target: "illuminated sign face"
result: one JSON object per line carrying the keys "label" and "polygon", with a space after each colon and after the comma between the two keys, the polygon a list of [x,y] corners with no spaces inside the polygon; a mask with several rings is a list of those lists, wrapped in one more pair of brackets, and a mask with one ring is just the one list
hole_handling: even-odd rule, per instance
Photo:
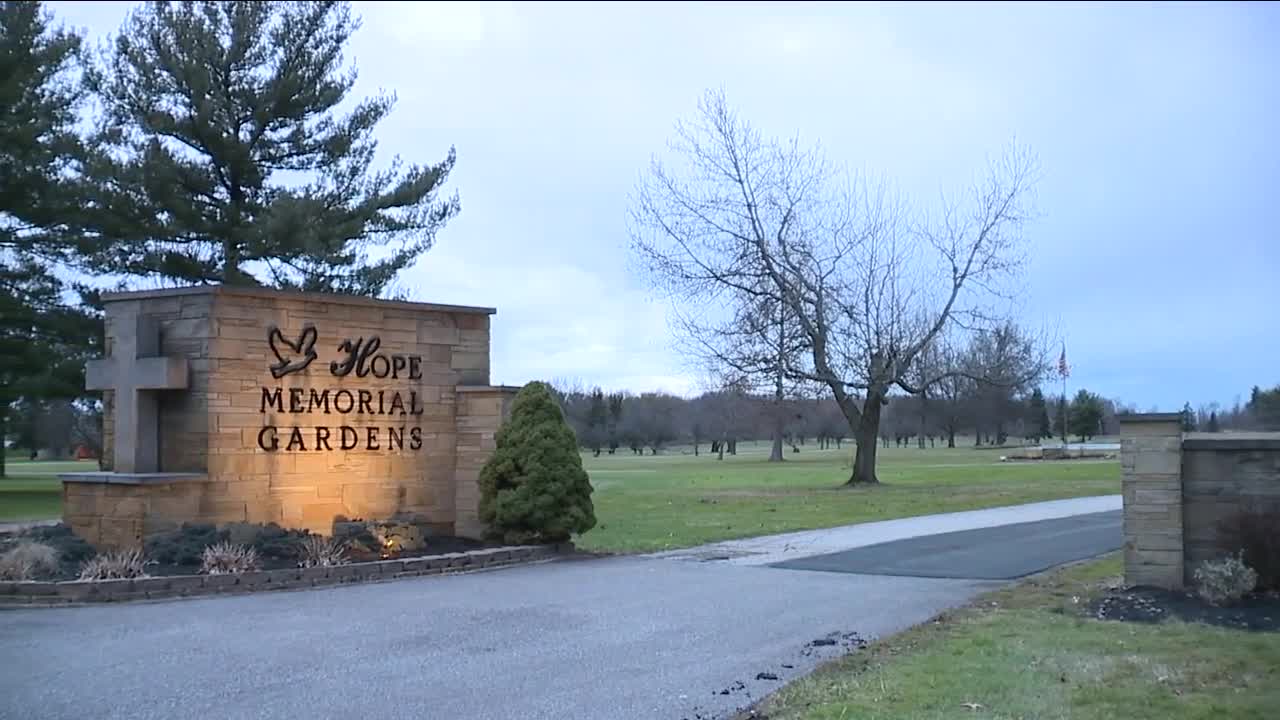
{"label": "illuminated sign face", "polygon": [[[389,424],[356,426],[350,424],[282,427],[271,421],[258,432],[258,448],[268,452],[284,452],[352,450],[420,451],[422,446],[422,428],[412,424],[424,411],[417,390],[354,389],[336,384],[329,388],[269,386],[261,387],[260,413],[278,414],[386,416]],[[381,342],[378,336],[345,339],[337,345],[338,358],[328,363],[328,374],[337,379],[366,378],[415,381],[421,379],[422,356],[379,353]],[[318,357],[315,348],[320,334],[314,325],[306,325],[297,340],[286,338],[276,326],[268,330],[268,343],[277,361],[268,368],[273,379],[304,373]]]}

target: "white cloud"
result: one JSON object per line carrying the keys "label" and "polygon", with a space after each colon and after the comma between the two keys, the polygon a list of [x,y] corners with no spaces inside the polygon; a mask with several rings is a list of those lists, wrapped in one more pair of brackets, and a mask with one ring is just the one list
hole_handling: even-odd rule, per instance
{"label": "white cloud", "polygon": [[[460,55],[483,51],[498,46],[513,46],[522,42],[524,28],[518,16],[519,10],[516,3],[506,2],[479,3],[475,2],[371,2],[357,4],[355,9],[363,18],[365,27],[372,29],[414,49],[423,56]],[[405,61],[412,64],[414,58],[406,56]]]}
{"label": "white cloud", "polygon": [[419,301],[492,306],[499,311],[492,321],[493,382],[515,384],[536,379],[570,378],[612,389],[655,390],[682,393],[692,390],[695,381],[677,365],[669,349],[664,306],[620,282],[612,282],[607,275],[560,260],[516,253],[488,254],[484,249],[444,241],[406,275],[404,285]]}

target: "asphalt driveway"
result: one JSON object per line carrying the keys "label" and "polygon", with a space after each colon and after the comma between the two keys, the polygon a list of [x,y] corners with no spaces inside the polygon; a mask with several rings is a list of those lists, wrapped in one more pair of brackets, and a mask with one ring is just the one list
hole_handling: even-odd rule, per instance
{"label": "asphalt driveway", "polygon": [[978,593],[988,585],[977,581],[874,577],[626,557],[544,564],[485,573],[306,591],[142,604],[0,612],[0,717],[27,720],[42,718],[331,718],[358,717],[466,720],[522,718],[609,719],[718,717],[777,688],[781,682],[754,679],[763,672],[788,680],[841,651],[841,644],[806,647],[809,641],[852,631],[868,637],[903,629]]}
{"label": "asphalt driveway", "polygon": [[[636,556],[562,561],[490,572],[305,591],[150,603],[0,612],[0,718],[337,718],[346,717],[472,719],[666,719],[723,717],[866,639],[901,630],[1004,583],[998,581],[885,576]],[[929,546],[907,540],[877,552],[928,554]],[[996,534],[988,538],[1016,557],[1019,549]]]}

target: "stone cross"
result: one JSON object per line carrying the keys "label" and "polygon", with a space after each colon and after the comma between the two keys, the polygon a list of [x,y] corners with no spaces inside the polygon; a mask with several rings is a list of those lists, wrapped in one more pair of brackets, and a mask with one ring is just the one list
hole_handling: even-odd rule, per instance
{"label": "stone cross", "polygon": [[159,472],[159,433],[158,398],[155,391],[188,388],[189,371],[186,358],[159,356],[159,327],[153,317],[134,314],[121,316],[113,320],[114,337],[111,357],[89,361],[86,366],[86,388],[90,390],[110,390],[114,392],[114,426],[113,451],[115,472],[134,474]]}

